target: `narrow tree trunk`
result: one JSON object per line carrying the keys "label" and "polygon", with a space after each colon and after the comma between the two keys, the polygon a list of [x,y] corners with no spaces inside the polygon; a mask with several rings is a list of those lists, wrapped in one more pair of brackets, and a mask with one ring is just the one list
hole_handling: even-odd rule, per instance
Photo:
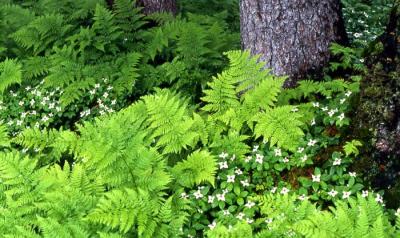
{"label": "narrow tree trunk", "polygon": [[345,40],[345,35],[344,26],[341,15],[341,11],[340,0],[241,0],[240,3],[242,47],[249,50],[254,54],[261,54],[261,59],[267,63],[267,67],[272,69],[275,74],[280,75],[287,75],[290,77],[284,85],[290,87],[295,85],[297,80],[310,72],[319,70],[328,60],[330,56],[329,51],[330,42]]}
{"label": "narrow tree trunk", "polygon": [[143,7],[143,11],[146,15],[149,14],[157,12],[170,12],[174,14],[176,14],[177,10],[176,0],[138,0],[137,2],[138,6],[142,6]]}

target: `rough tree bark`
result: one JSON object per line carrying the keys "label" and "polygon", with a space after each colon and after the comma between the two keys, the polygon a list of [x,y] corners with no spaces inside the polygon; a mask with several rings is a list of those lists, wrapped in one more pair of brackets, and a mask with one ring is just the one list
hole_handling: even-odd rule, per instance
{"label": "rough tree bark", "polygon": [[138,6],[142,6],[143,7],[143,11],[146,15],[149,14],[157,12],[170,12],[174,14],[176,14],[177,10],[176,0],[138,0],[137,2]]}
{"label": "rough tree bark", "polygon": [[328,60],[330,56],[329,51],[330,42],[343,42],[347,40],[344,25],[341,14],[340,0],[241,0],[240,4],[242,48],[248,49],[254,54],[261,54],[261,59],[267,63],[266,67],[271,68],[276,75],[288,75],[290,78],[286,81],[285,86],[290,87],[294,86],[298,79],[311,72],[319,70]]}

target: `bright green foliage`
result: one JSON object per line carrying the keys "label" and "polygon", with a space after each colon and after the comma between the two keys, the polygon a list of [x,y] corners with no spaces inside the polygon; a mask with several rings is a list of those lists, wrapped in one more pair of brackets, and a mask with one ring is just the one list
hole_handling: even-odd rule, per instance
{"label": "bright green foliage", "polygon": [[195,185],[199,185],[204,182],[207,182],[214,186],[214,177],[216,173],[216,161],[214,157],[205,151],[196,151],[189,155],[187,159],[183,161],[178,163],[173,167],[172,172],[178,183],[185,187],[192,187]]}
{"label": "bright green foliage", "polygon": [[358,146],[362,146],[362,143],[360,141],[356,140],[351,140],[353,141],[347,142],[346,143],[343,148],[344,148],[344,150],[346,154],[347,155],[354,154],[356,157],[359,153]]}
{"label": "bright green foliage", "polygon": [[6,60],[0,63],[0,92],[2,95],[4,91],[9,87],[14,84],[20,84],[22,81],[22,76],[21,65],[15,60],[6,59]]}
{"label": "bright green foliage", "polygon": [[304,125],[299,119],[301,116],[301,114],[292,111],[294,107],[290,106],[282,106],[267,111],[259,114],[255,116],[255,121],[258,123],[255,127],[255,133],[257,137],[263,136],[264,140],[268,141],[273,145],[277,144],[278,146],[292,151],[296,150],[300,139],[304,134],[300,127]]}

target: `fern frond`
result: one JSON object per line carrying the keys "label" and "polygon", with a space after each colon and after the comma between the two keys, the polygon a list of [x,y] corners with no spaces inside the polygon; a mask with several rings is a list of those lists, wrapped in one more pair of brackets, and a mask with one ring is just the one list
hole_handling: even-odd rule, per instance
{"label": "fern frond", "polygon": [[22,80],[22,74],[21,65],[15,60],[10,59],[6,59],[6,60],[0,63],[0,91],[1,95],[7,88],[13,84],[21,84]]}

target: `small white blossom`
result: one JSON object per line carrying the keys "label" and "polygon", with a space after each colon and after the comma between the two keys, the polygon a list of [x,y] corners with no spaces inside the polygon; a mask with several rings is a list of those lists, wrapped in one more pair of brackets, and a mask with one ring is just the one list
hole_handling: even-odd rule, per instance
{"label": "small white blossom", "polygon": [[251,201],[248,201],[245,205],[245,207],[249,208],[253,208],[251,207],[255,206],[255,203]]}
{"label": "small white blossom", "polygon": [[328,111],[328,107],[322,107],[321,110],[324,111]]}
{"label": "small white blossom", "polygon": [[297,107],[293,107],[291,110],[291,112],[297,112],[299,109]]}
{"label": "small white blossom", "polygon": [[300,158],[301,162],[303,162],[303,163],[307,161],[308,157],[309,156],[305,155]]}
{"label": "small white blossom", "polygon": [[356,177],[356,172],[349,172],[349,175],[352,177]]}
{"label": "small white blossom", "polygon": [[251,161],[252,157],[251,156],[247,156],[244,161],[246,162],[244,163],[247,163]]}
{"label": "small white blossom", "polygon": [[375,201],[379,203],[383,203],[383,198],[380,194],[376,194],[376,196]]}
{"label": "small white blossom", "polygon": [[353,93],[351,91],[347,91],[345,94],[346,97],[348,97]]}
{"label": "small white blossom", "polygon": [[336,157],[333,163],[333,165],[340,165],[341,163],[341,159],[337,158]]}
{"label": "small white blossom", "polygon": [[100,88],[100,84],[95,84],[95,88]]}
{"label": "small white blossom", "polygon": [[342,104],[347,100],[344,98],[342,99],[340,99],[340,104]]}
{"label": "small white blossom", "polygon": [[111,101],[111,105],[115,105],[117,101],[117,99],[116,101],[115,99]]}
{"label": "small white blossom", "polygon": [[332,189],[329,193],[328,191],[328,195],[332,197],[335,197],[338,193],[336,190]]}
{"label": "small white blossom", "polygon": [[33,106],[35,104],[35,100],[33,99],[30,100],[30,105]]}
{"label": "small white blossom", "polygon": [[235,217],[238,218],[240,220],[242,220],[244,218],[245,214],[241,212]]}
{"label": "small white blossom", "polygon": [[395,214],[395,216],[400,217],[400,208],[398,208]]}
{"label": "small white blossom", "polygon": [[186,199],[189,198],[189,195],[184,192],[182,194],[181,192],[181,197],[182,199]]}
{"label": "small white blossom", "polygon": [[319,107],[319,102],[314,102],[312,103],[313,107]]}
{"label": "small white blossom", "polygon": [[263,162],[263,160],[264,156],[259,154],[256,154],[256,160],[254,160],[258,163],[262,164]]}
{"label": "small white blossom", "polygon": [[259,145],[254,145],[253,148],[252,152],[253,151],[254,152],[258,151]]}
{"label": "small white blossom", "polygon": [[93,95],[97,92],[96,91],[95,89],[91,90],[88,92],[92,95]]}
{"label": "small white blossom", "polygon": [[227,169],[228,168],[228,164],[225,160],[224,162],[219,162],[218,165],[219,163],[219,168],[222,169]]}
{"label": "small white blossom", "polygon": [[220,201],[225,201],[225,193],[221,193],[223,194],[216,194],[217,200]]}
{"label": "small white blossom", "polygon": [[369,191],[367,190],[363,190],[362,193],[362,197],[365,197],[363,198],[368,197],[369,193]]}
{"label": "small white blossom", "polygon": [[335,113],[335,111],[334,110],[330,110],[328,113],[329,117],[332,117]]}
{"label": "small white blossom", "polygon": [[304,147],[299,147],[297,151],[298,153],[302,153],[304,151]]}
{"label": "small white blossom", "polygon": [[49,120],[49,116],[48,118],[45,114],[45,117],[44,115],[42,119],[41,119],[43,122],[47,122]]}
{"label": "small white blossom", "polygon": [[316,124],[315,118],[313,118],[310,125],[312,126]]}
{"label": "small white blossom", "polygon": [[243,187],[248,187],[250,185],[248,179],[245,180],[240,181],[240,183],[241,183]]}
{"label": "small white blossom", "polygon": [[351,191],[344,191],[342,197],[344,199],[346,199],[350,197],[351,193]]}
{"label": "small white blossom", "polygon": [[342,121],[345,117],[344,113],[340,113],[342,114],[338,116],[339,121]]}
{"label": "small white blossom", "polygon": [[315,182],[319,183],[320,181],[320,179],[321,175],[312,175],[312,181]]}
{"label": "small white blossom", "polygon": [[[355,33],[354,36],[356,38],[358,38],[362,36],[362,34],[360,33]],[[357,22],[361,23],[365,23],[363,21],[360,20]]]}
{"label": "small white blossom", "polygon": [[112,87],[111,85],[107,87],[108,92],[109,91],[113,89],[113,85]]}
{"label": "small white blossom", "polygon": [[194,195],[196,199],[200,199],[204,197],[204,195],[200,192],[202,191],[198,190],[192,195]]}
{"label": "small white blossom", "polygon": [[287,194],[290,190],[288,188],[284,187],[283,187],[280,193],[283,194]]}
{"label": "small white blossom", "polygon": [[235,175],[228,175],[227,178],[227,182],[230,183],[234,183],[235,179]]}
{"label": "small white blossom", "polygon": [[208,203],[210,203],[210,204],[214,202],[215,197],[213,196],[208,196]]}
{"label": "small white blossom", "polygon": [[23,122],[22,120],[17,120],[16,123],[17,126],[21,126]]}
{"label": "small white blossom", "polygon": [[235,174],[239,175],[243,174],[242,170],[238,168],[238,169],[235,170]]}
{"label": "small white blossom", "polygon": [[282,160],[284,163],[288,163],[289,161],[290,160],[286,157]]}
{"label": "small white blossom", "polygon": [[106,91],[103,95],[104,98],[107,98],[109,95]]}
{"label": "small white blossom", "polygon": [[253,219],[247,218],[246,217],[246,222],[249,224],[251,224],[255,221]]}
{"label": "small white blossom", "polygon": [[216,222],[214,220],[213,223],[212,223],[207,226],[211,229],[209,230],[213,230],[216,226]]}
{"label": "small white blossom", "polygon": [[229,210],[224,210],[223,213],[223,215],[227,216],[231,214],[230,213]]}
{"label": "small white blossom", "polygon": [[273,187],[271,190],[271,193],[275,193],[277,191],[277,187]]}
{"label": "small white blossom", "polygon": [[62,110],[61,107],[56,107],[56,111],[59,112]]}
{"label": "small white blossom", "polygon": [[281,150],[282,149],[276,148],[278,149],[274,149],[275,156],[281,156],[282,155]]}
{"label": "small white blossom", "polygon": [[234,155],[229,159],[232,161],[234,161],[236,158],[236,156]]}
{"label": "small white blossom", "polygon": [[224,159],[228,157],[228,154],[224,152],[223,152],[218,156],[223,159]]}
{"label": "small white blossom", "polygon": [[307,145],[310,146],[314,146],[317,142],[317,140],[310,139]]}
{"label": "small white blossom", "polygon": [[269,218],[264,221],[268,224],[272,223],[273,219],[271,218]]}
{"label": "small white blossom", "polygon": [[297,198],[302,201],[308,199],[308,197],[304,194],[301,195]]}

